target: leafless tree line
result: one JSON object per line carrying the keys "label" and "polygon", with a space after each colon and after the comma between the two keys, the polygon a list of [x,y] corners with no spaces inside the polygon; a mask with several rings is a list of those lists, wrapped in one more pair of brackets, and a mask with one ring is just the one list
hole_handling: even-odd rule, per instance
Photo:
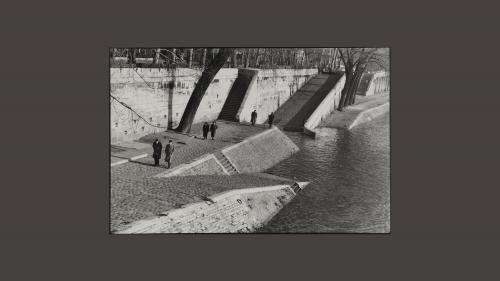
{"label": "leafless tree line", "polygon": [[323,71],[334,70],[342,70],[345,74],[345,84],[341,93],[341,98],[337,110],[341,111],[345,107],[355,103],[356,93],[362,76],[366,71],[389,68],[389,48],[250,48],[240,49],[236,48],[200,49],[191,48],[171,49],[145,49],[135,48],[119,49],[110,49],[110,55],[112,64],[118,61],[124,62],[124,67],[163,67],[172,68],[179,67],[202,68],[202,75],[198,80],[187,104],[179,125],[175,130],[181,132],[189,132],[200,103],[208,87],[219,70],[223,67],[247,67],[264,69],[269,68],[318,68]]}
{"label": "leafless tree line", "polygon": [[[339,69],[342,65],[339,54],[339,48],[236,48],[222,67],[243,68],[258,68],[262,69],[279,68],[315,68],[332,70]],[[111,66],[130,67],[161,67],[170,68],[183,67],[204,69],[208,65],[214,60],[220,48],[110,48]]]}

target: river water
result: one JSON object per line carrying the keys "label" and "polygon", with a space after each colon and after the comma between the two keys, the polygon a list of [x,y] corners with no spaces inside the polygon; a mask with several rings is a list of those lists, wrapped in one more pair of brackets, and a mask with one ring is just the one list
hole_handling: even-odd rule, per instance
{"label": "river water", "polygon": [[390,142],[389,114],[385,114],[373,121],[359,125],[350,131],[331,129],[327,136],[315,140],[298,133],[286,133],[301,150],[297,153],[265,172],[302,181],[311,182],[262,229],[261,232],[271,232],[314,233],[318,232],[339,233],[385,233],[390,232]]}

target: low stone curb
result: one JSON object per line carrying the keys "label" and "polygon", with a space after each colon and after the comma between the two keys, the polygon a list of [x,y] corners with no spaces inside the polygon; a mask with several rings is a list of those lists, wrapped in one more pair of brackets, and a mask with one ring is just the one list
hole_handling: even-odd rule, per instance
{"label": "low stone curb", "polygon": [[148,154],[146,153],[138,155],[125,159],[112,163],[110,163],[110,165],[111,167],[127,163],[131,161],[132,161],[143,158],[148,156]]}

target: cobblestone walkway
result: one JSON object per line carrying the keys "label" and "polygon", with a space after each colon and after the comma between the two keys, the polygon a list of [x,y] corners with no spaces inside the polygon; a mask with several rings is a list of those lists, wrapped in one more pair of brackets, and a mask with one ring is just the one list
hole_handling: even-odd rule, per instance
{"label": "cobblestone walkway", "polygon": [[[170,179],[158,179],[151,177],[166,170],[163,156],[160,162],[160,166],[154,166],[154,160],[151,155],[153,147],[139,150],[149,156],[111,167],[111,230],[115,231],[125,224],[138,219],[154,215],[161,211],[165,211],[179,205],[203,200],[202,198],[215,192],[221,192],[224,185],[215,184],[215,182],[224,181],[231,177],[177,177]],[[214,140],[208,139],[203,141],[201,130],[202,124],[194,124],[192,130],[192,135],[185,135],[170,131],[144,136],[139,141],[143,143],[152,143],[157,137],[165,145],[171,138],[175,146],[175,151],[172,158],[172,167],[191,161],[205,154],[210,153],[241,141],[246,138],[266,130],[268,126],[254,126],[229,122],[217,121],[218,129]],[[215,181],[211,186],[210,181]],[[253,178],[250,182],[256,182]],[[243,179],[247,178],[237,175]],[[237,180],[236,176],[232,181]]]}

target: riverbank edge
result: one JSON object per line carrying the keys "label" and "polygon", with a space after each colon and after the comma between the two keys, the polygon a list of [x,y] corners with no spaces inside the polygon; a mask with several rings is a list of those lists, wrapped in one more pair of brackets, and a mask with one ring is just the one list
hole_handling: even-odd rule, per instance
{"label": "riverbank edge", "polygon": [[[208,196],[205,200],[166,211],[156,218],[150,218],[131,222],[127,228],[113,233],[118,234],[149,233],[234,233],[241,232],[245,233],[252,232],[262,227],[299,193],[309,182],[298,182],[269,174],[265,177],[286,180],[294,183],[289,185],[267,186],[242,189],[226,186],[228,190],[212,196]],[[297,152],[299,148],[280,129],[273,127],[257,134],[248,137],[237,143],[203,155],[190,162],[182,164],[169,171],[162,172],[152,177],[158,179],[181,176],[187,177],[197,175],[213,175],[230,176],[227,170],[215,155],[217,153],[224,155],[232,167],[239,173],[246,173],[261,172],[273,166]]]}
{"label": "riverbank edge", "polygon": [[347,129],[350,130],[357,125],[371,121],[375,118],[384,114],[390,111],[390,106],[389,102],[385,103],[369,109],[364,110],[358,113],[357,117],[347,126]]}
{"label": "riverbank edge", "polygon": [[308,182],[296,182],[290,185],[276,185],[250,188],[229,190],[210,196],[204,201],[192,203],[163,213],[156,217],[135,221],[126,229],[114,233],[117,234],[140,234],[163,233],[248,233],[253,232],[267,224],[270,220],[304,188],[310,183]]}
{"label": "riverbank edge", "polygon": [[312,130],[305,128],[304,129],[303,133],[311,137],[316,138],[320,129],[324,127],[338,129],[343,129],[350,130],[359,125],[370,121],[390,111],[390,102],[388,101],[382,104],[377,104],[372,107],[361,110],[357,112],[336,112],[337,115],[343,115],[344,119],[340,122],[338,121],[334,124],[326,126],[324,124],[319,126]]}
{"label": "riverbank edge", "polygon": [[[228,170],[214,154],[220,153],[227,161],[230,169],[234,169],[238,173],[244,173],[261,172],[273,166],[297,152],[300,149],[280,130],[275,126],[257,134],[248,137],[237,143],[229,145],[221,149],[202,155],[190,162],[182,164],[170,170],[155,175],[156,178],[161,178],[175,176],[204,175],[229,175]],[[271,144],[277,145],[271,148]]]}

